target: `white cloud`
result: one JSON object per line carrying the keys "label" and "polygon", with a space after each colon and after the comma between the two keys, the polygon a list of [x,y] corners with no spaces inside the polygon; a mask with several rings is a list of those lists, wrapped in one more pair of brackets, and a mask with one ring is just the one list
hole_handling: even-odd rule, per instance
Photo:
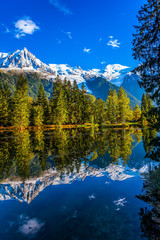
{"label": "white cloud", "polygon": [[102,65],[107,63],[104,61],[101,62]]}
{"label": "white cloud", "polygon": [[90,53],[91,49],[87,49],[86,46],[83,50],[83,52],[88,53]]}
{"label": "white cloud", "polygon": [[59,39],[57,39],[56,42],[57,44],[61,44],[63,42]]}
{"label": "white cloud", "polygon": [[1,24],[3,28],[4,30],[5,28],[4,32],[6,33],[10,33],[11,31],[5,24]]}
{"label": "white cloud", "polygon": [[69,39],[73,39],[72,38],[71,32],[66,32],[67,36],[68,34]]}
{"label": "white cloud", "polygon": [[112,46],[113,48],[117,48],[115,47],[119,48],[120,44],[118,41],[118,39],[114,39],[113,36],[109,36],[110,39],[107,44],[108,46]]}
{"label": "white cloud", "polygon": [[72,33],[70,32],[64,32],[62,29],[62,33],[66,34],[69,38],[70,39],[72,39]]}
{"label": "white cloud", "polygon": [[31,35],[35,32],[35,31],[41,29],[29,18],[23,18],[25,19],[21,19],[16,22],[15,25],[16,31],[15,29],[16,34],[15,37],[18,38],[22,37],[28,34]]}
{"label": "white cloud", "polygon": [[60,2],[62,1],[59,0],[49,0],[50,5],[51,4],[56,8],[62,12],[66,15],[68,15],[72,14],[71,10],[64,4]]}

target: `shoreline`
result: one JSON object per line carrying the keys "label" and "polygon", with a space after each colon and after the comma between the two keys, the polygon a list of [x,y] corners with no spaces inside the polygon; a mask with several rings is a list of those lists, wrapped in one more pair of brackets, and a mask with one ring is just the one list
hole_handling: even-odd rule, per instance
{"label": "shoreline", "polygon": [[7,131],[13,131],[18,130],[22,131],[27,130],[31,131],[32,130],[36,130],[34,131],[41,130],[64,129],[82,128],[91,128],[95,127],[110,128],[123,128],[138,127],[142,127],[142,125],[138,123],[134,123],[118,124],[104,124],[100,125],[98,124],[94,124],[84,123],[86,124],[82,124],[64,125],[50,125],[36,126],[20,127],[10,126],[6,127],[0,126],[0,132]]}

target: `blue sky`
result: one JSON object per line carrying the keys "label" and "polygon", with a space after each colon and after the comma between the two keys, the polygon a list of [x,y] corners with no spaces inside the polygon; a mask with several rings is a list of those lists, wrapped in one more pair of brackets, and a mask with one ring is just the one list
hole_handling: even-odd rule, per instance
{"label": "blue sky", "polygon": [[83,69],[96,68],[102,68],[109,64],[120,64],[133,67],[138,63],[132,58],[132,34],[134,31],[133,25],[137,24],[136,16],[141,5],[145,3],[145,0],[22,0],[6,0],[1,2],[0,27],[0,52],[11,52],[25,47],[35,55],[42,61],[46,63],[68,64],[72,66],[80,65]]}

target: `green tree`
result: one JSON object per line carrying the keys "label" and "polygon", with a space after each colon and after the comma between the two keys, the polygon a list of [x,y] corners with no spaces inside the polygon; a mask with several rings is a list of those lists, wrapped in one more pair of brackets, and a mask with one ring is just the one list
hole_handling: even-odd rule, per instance
{"label": "green tree", "polygon": [[115,89],[112,91],[110,88],[109,93],[107,99],[107,119],[110,123],[114,124],[117,123],[117,108],[118,100],[117,93]]}
{"label": "green tree", "polygon": [[29,132],[25,130],[26,131],[22,131],[14,133],[15,134],[14,143],[14,155],[15,163],[17,167],[17,172],[19,177],[20,176],[24,182],[27,178],[31,177],[30,176],[30,169],[31,153],[32,155],[30,141],[30,136]]}
{"label": "green tree", "polygon": [[145,93],[142,95],[141,107],[142,115],[145,115],[143,116],[147,117],[149,109],[147,97]]}
{"label": "green tree", "polygon": [[106,121],[106,103],[101,99],[97,99],[95,103],[95,123],[100,124],[105,123]]}
{"label": "green tree", "polygon": [[33,125],[36,126],[42,126],[44,121],[44,111],[42,106],[38,105],[34,106],[33,107]]}
{"label": "green tree", "polygon": [[160,0],[147,0],[147,3],[142,6],[138,13],[137,17],[139,22],[139,26],[135,26],[136,32],[133,36],[134,36],[133,43],[133,54],[134,58],[139,60],[142,63],[134,70],[139,73],[141,77],[140,86],[143,86],[147,92],[151,94],[152,99],[156,102],[158,107],[160,104],[160,67]]}
{"label": "green tree", "polygon": [[140,108],[138,104],[137,103],[133,111],[133,119],[136,123],[141,117],[141,112]]}
{"label": "green tree", "polygon": [[4,83],[4,87],[1,83],[0,86],[0,125],[4,126],[8,126],[10,123],[11,107],[11,95],[7,82],[5,85]]}
{"label": "green tree", "polygon": [[37,95],[36,104],[37,105],[41,106],[43,109],[43,123],[46,124],[50,124],[51,120],[51,114],[49,102],[45,94],[44,88],[42,83],[41,82],[39,90]]}
{"label": "green tree", "polygon": [[58,125],[62,125],[68,122],[68,116],[67,103],[67,99],[64,93],[64,91],[62,82],[58,76],[57,79],[54,85],[52,96],[51,103],[53,118],[53,123],[54,123]]}
{"label": "green tree", "polygon": [[124,124],[127,122],[132,120],[133,116],[133,112],[130,105],[130,100],[127,96],[126,92],[125,91],[121,86],[118,93],[118,122]]}
{"label": "green tree", "polygon": [[16,91],[14,92],[13,99],[13,104],[12,121],[12,125],[18,127],[24,128],[28,126],[29,124],[29,118],[30,110],[28,92],[28,82],[27,78],[24,78],[21,74],[16,84]]}
{"label": "green tree", "polygon": [[85,86],[83,82],[82,84],[80,94],[80,103],[79,101],[80,106],[81,122],[82,123],[86,123],[90,121],[91,108],[90,107],[91,101],[90,103],[89,95],[87,93],[87,89],[86,91]]}
{"label": "green tree", "polygon": [[95,124],[95,117],[96,105],[95,107],[96,97],[93,95],[89,94],[90,104],[90,122],[91,124]]}

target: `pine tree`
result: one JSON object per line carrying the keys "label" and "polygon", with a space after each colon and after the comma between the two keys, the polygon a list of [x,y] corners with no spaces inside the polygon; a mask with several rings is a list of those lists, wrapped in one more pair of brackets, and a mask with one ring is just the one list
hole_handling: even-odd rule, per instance
{"label": "pine tree", "polygon": [[136,34],[133,34],[134,38],[133,43],[133,54],[134,58],[142,62],[135,70],[135,71],[139,73],[141,78],[140,82],[140,86],[143,86],[147,92],[151,94],[152,99],[155,101],[158,106],[160,106],[160,49],[160,0],[147,0],[147,3],[142,6],[138,13],[137,17],[139,22],[139,26],[135,26]]}
{"label": "pine tree", "polygon": [[66,90],[67,88],[67,93],[65,93],[67,97],[67,102],[68,116],[68,123],[71,124],[72,122],[72,112],[73,108],[72,93],[72,86],[70,81],[67,81],[67,85]]}
{"label": "pine tree", "polygon": [[91,124],[95,124],[95,119],[96,107],[95,102],[96,104],[96,97],[93,95],[89,94],[90,106],[90,122]]}
{"label": "pine tree", "polygon": [[10,123],[11,106],[11,95],[7,82],[4,86],[0,85],[0,125],[4,126],[8,126]]}
{"label": "pine tree", "polygon": [[91,114],[89,95],[87,93],[87,89],[86,91],[84,83],[82,83],[81,90],[81,95],[80,99],[81,107],[81,121],[82,123],[86,123],[90,121],[90,114]]}
{"label": "pine tree", "polygon": [[50,124],[51,120],[51,118],[50,107],[49,102],[46,96],[45,97],[45,93],[44,88],[42,83],[41,82],[39,90],[37,95],[36,104],[37,105],[41,106],[43,109],[43,114],[42,118],[43,120],[43,124]]}
{"label": "pine tree", "polygon": [[126,93],[122,87],[120,87],[118,94],[118,122],[124,124],[129,121],[131,121],[133,117],[133,113],[131,109],[130,103],[130,99],[128,98]]}
{"label": "pine tree", "polygon": [[147,98],[145,92],[142,96],[141,106],[142,116],[143,114],[146,118],[148,115],[148,111],[149,111]]}
{"label": "pine tree", "polygon": [[137,103],[133,111],[133,119],[136,123],[141,117],[141,112],[140,108],[138,104]]}
{"label": "pine tree", "polygon": [[117,123],[117,107],[118,101],[117,94],[115,89],[112,91],[110,88],[109,93],[107,99],[107,119],[110,123],[114,124]]}
{"label": "pine tree", "polygon": [[80,123],[82,115],[81,106],[82,108],[80,101],[80,91],[76,82],[75,80],[73,83],[72,91],[71,96],[72,94],[71,105],[71,123],[74,124]]}
{"label": "pine tree", "polygon": [[64,93],[64,90],[62,82],[58,76],[57,79],[54,85],[51,101],[51,105],[53,117],[53,123],[57,124],[58,125],[62,125],[67,123],[68,121],[67,101],[67,99]]}
{"label": "pine tree", "polygon": [[150,123],[152,125],[158,125],[159,123],[159,115],[157,111],[155,106],[154,106],[150,96],[149,94],[143,94],[142,99],[141,105],[142,115],[142,125],[144,125],[148,123]]}
{"label": "pine tree", "polygon": [[42,106],[40,105],[35,105],[37,106],[33,106],[33,125],[36,126],[42,126],[44,121],[44,111]]}
{"label": "pine tree", "polygon": [[12,125],[16,127],[25,128],[29,125],[29,119],[30,109],[29,105],[28,88],[28,82],[27,78],[23,77],[21,74],[16,84],[16,90],[13,96],[13,104],[12,121]]}
{"label": "pine tree", "polygon": [[106,122],[106,103],[101,99],[97,99],[95,103],[95,123],[100,124],[102,124]]}

